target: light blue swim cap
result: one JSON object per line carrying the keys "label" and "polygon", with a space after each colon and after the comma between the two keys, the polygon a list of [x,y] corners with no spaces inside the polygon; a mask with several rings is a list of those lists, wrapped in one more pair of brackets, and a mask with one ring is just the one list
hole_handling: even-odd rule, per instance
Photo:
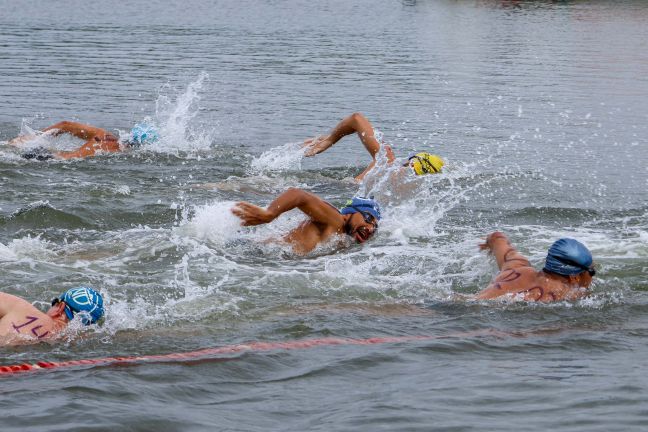
{"label": "light blue swim cap", "polygon": [[341,210],[340,208],[340,213],[344,215],[351,214],[358,212],[365,212],[370,214],[377,220],[381,219],[380,205],[374,200],[369,198],[359,197],[354,197],[346,202],[345,206]]}
{"label": "light blue swim cap", "polygon": [[74,314],[80,314],[83,325],[89,325],[97,322],[104,315],[103,299],[101,295],[93,289],[88,287],[77,287],[69,290],[62,294],[58,299],[66,303],[65,312],[67,317],[70,321],[74,318]]}
{"label": "light blue swim cap", "polygon": [[133,145],[140,145],[154,143],[159,139],[159,135],[156,128],[152,125],[145,123],[139,123],[134,126],[131,131],[130,136],[129,142]]}
{"label": "light blue swim cap", "polygon": [[555,273],[566,276],[579,274],[585,271],[592,270],[593,259],[591,253],[586,246],[574,239],[568,238],[562,238],[554,242],[549,249],[543,271],[548,272]]}

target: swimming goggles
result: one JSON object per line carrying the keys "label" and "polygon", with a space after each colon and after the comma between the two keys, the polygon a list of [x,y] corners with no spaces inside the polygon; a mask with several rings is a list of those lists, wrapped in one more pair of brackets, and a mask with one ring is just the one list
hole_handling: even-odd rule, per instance
{"label": "swimming goggles", "polygon": [[417,155],[413,155],[409,157],[408,156],[407,162],[405,162],[402,166],[404,167],[409,166],[412,159],[416,159],[421,165],[422,167],[423,173],[439,173],[440,171],[428,160]]}
{"label": "swimming goggles", "polygon": [[591,277],[595,276],[596,272],[596,269],[592,266],[588,267],[574,261],[570,260],[566,258],[560,257],[553,255],[552,257],[561,263],[567,265],[573,266],[582,269],[583,271],[587,271]]}

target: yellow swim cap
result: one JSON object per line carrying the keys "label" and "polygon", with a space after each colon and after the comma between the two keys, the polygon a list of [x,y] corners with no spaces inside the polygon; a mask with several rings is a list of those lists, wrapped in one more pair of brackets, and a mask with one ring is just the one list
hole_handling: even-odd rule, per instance
{"label": "yellow swim cap", "polygon": [[408,160],[410,165],[416,174],[416,175],[440,173],[443,166],[444,166],[444,162],[439,156],[424,152],[421,152],[416,154],[409,157]]}

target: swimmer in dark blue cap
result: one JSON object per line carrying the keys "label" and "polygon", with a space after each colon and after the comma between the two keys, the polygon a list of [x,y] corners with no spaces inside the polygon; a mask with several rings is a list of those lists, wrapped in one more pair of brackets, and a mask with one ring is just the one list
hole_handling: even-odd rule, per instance
{"label": "swimmer in dark blue cap", "polygon": [[[120,142],[115,135],[103,129],[89,125],[68,121],[62,121],[42,130],[43,134],[54,136],[69,134],[86,141],[82,146],[75,150],[69,151],[53,151],[43,148],[31,149],[21,156],[27,159],[34,159],[39,160],[84,158],[93,156],[100,152],[107,153],[120,152],[132,147],[138,147],[144,144],[153,143],[159,139],[158,132],[154,126],[146,123],[136,124],[133,128],[128,139]],[[8,141],[10,145],[19,146],[35,138],[35,135],[24,135]]]}
{"label": "swimmer in dark blue cap", "polygon": [[476,299],[490,299],[506,295],[517,296],[528,301],[540,301],[545,302],[565,300],[574,300],[587,295],[595,272],[592,256],[586,246],[576,240],[568,238],[562,238],[556,241],[549,249],[544,267],[541,271],[537,271],[530,265],[529,261],[512,246],[506,235],[500,232],[495,232],[487,236],[485,243],[479,245],[481,249],[491,252],[495,257],[500,271],[487,288],[477,294]]}
{"label": "swimmer in dark blue cap", "polygon": [[243,227],[269,223],[280,215],[293,209],[297,208],[307,215],[308,219],[284,236],[284,240],[292,245],[293,249],[296,253],[303,254],[310,252],[319,244],[336,234],[346,234],[356,240],[357,243],[363,243],[372,237],[376,232],[381,215],[378,203],[372,199],[356,197],[348,201],[340,211],[314,194],[292,187],[280,195],[265,209],[246,202],[239,202],[232,209],[232,213],[241,219]]}
{"label": "swimmer in dark blue cap", "polygon": [[44,313],[22,298],[6,293],[0,293],[0,346],[17,343],[34,342],[53,338],[67,327],[70,321],[78,317],[84,325],[94,324],[102,318],[104,314],[103,298],[100,293],[89,287],[77,287],[64,292],[60,297],[53,299],[51,309]]}

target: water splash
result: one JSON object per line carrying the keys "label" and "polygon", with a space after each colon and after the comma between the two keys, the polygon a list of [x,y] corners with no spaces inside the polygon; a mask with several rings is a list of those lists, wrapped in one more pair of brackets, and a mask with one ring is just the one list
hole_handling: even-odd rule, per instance
{"label": "water splash", "polygon": [[209,79],[209,75],[205,72],[201,72],[195,80],[189,84],[182,92],[175,89],[170,84],[166,84],[160,89],[156,104],[155,116],[144,118],[143,122],[156,127],[159,131],[160,139],[154,144],[145,146],[146,150],[162,153],[176,154],[185,153],[197,153],[209,149],[217,132],[216,128],[208,126],[197,119],[200,111],[201,92]]}
{"label": "water splash", "polygon": [[259,174],[264,174],[275,171],[300,170],[306,147],[300,142],[294,142],[278,146],[264,152],[259,156],[253,159],[250,164],[250,175]]}

